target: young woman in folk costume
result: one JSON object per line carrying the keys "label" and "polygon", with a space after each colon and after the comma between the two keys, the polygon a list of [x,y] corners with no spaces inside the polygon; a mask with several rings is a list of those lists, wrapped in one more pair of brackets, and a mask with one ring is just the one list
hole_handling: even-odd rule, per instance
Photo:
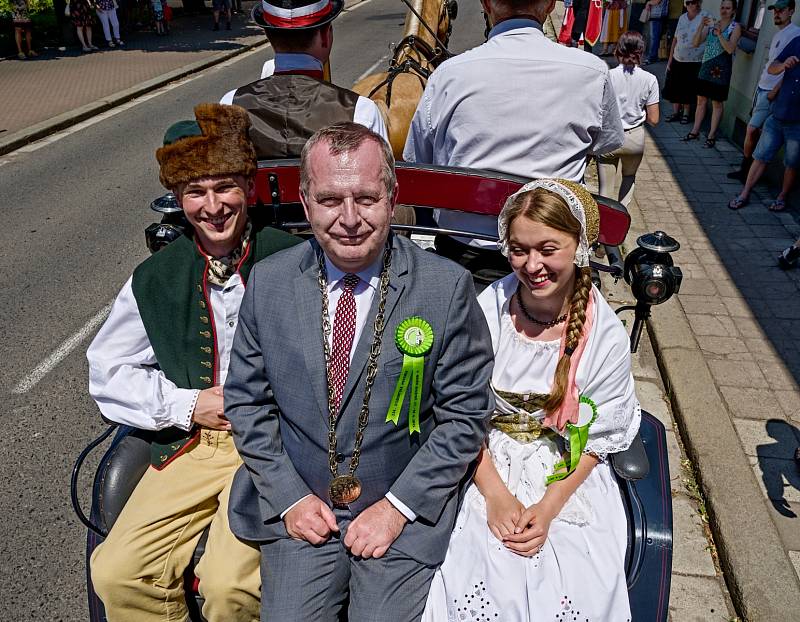
{"label": "young woman in folk costume", "polygon": [[496,620],[506,622],[552,620],[630,621],[630,611],[624,569],[627,526],[620,493],[606,456],[628,448],[638,430],[642,413],[634,391],[628,336],[620,321],[590,281],[589,248],[597,240],[599,215],[596,203],[584,188],[565,180],[540,180],[529,183],[507,201],[498,219],[501,246],[514,272],[486,289],[478,298],[491,331],[495,358],[492,386],[498,403],[472,485],[467,490],[444,563],[434,577],[423,622]]}

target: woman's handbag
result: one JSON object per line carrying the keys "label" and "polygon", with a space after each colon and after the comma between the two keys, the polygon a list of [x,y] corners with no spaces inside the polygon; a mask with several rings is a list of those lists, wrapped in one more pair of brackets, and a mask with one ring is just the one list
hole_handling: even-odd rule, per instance
{"label": "woman's handbag", "polygon": [[643,24],[649,22],[651,13],[651,4],[646,4],[639,17],[639,21]]}

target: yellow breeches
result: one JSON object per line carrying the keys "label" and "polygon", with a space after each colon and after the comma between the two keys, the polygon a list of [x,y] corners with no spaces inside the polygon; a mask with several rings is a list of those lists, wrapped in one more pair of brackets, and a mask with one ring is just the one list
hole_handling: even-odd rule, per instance
{"label": "yellow breeches", "polygon": [[206,527],[211,525],[204,554],[195,570],[204,600],[203,615],[210,622],[250,622],[259,620],[260,576],[260,551],[256,546],[240,541],[231,533],[227,517],[228,499],[234,474],[241,463],[230,433],[203,429],[200,442],[161,471],[149,468],[136,488],[105,541],[95,550],[90,563],[93,587],[105,606],[109,622],[184,622],[188,616],[183,587],[183,574]]}

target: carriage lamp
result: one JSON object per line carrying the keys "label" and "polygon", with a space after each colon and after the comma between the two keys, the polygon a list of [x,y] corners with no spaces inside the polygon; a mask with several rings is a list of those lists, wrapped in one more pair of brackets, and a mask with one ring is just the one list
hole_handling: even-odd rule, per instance
{"label": "carriage lamp", "polygon": [[657,231],[640,236],[637,240],[637,248],[627,255],[624,265],[624,280],[631,286],[633,294],[637,301],[650,305],[658,305],[666,301],[679,291],[682,278],[681,268],[674,266],[671,254],[681,248],[679,243],[663,231]]}
{"label": "carriage lamp", "polygon": [[645,320],[650,316],[650,308],[654,305],[662,304],[679,291],[682,279],[682,270],[674,265],[671,254],[680,248],[680,244],[662,230],[640,236],[637,240],[637,247],[625,257],[623,275],[625,282],[629,285],[636,300],[636,304],[619,307],[615,312],[620,313],[627,310],[634,310],[634,320],[630,337],[630,352],[636,352]]}
{"label": "carriage lamp", "polygon": [[185,233],[189,225],[174,193],[168,193],[156,199],[150,204],[150,208],[162,215],[161,222],[149,225],[145,230],[146,244],[151,253],[155,253]]}

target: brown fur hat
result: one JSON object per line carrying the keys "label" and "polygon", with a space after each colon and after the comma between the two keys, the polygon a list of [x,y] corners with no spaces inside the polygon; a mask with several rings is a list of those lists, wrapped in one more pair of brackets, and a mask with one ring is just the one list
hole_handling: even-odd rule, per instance
{"label": "brown fur hat", "polygon": [[237,174],[252,178],[257,168],[256,152],[248,134],[250,123],[248,113],[239,106],[206,103],[196,106],[194,111],[197,122],[181,121],[170,127],[165,134],[164,145],[156,151],[156,157],[160,165],[160,182],[168,189],[173,190],[180,184],[205,177]]}

